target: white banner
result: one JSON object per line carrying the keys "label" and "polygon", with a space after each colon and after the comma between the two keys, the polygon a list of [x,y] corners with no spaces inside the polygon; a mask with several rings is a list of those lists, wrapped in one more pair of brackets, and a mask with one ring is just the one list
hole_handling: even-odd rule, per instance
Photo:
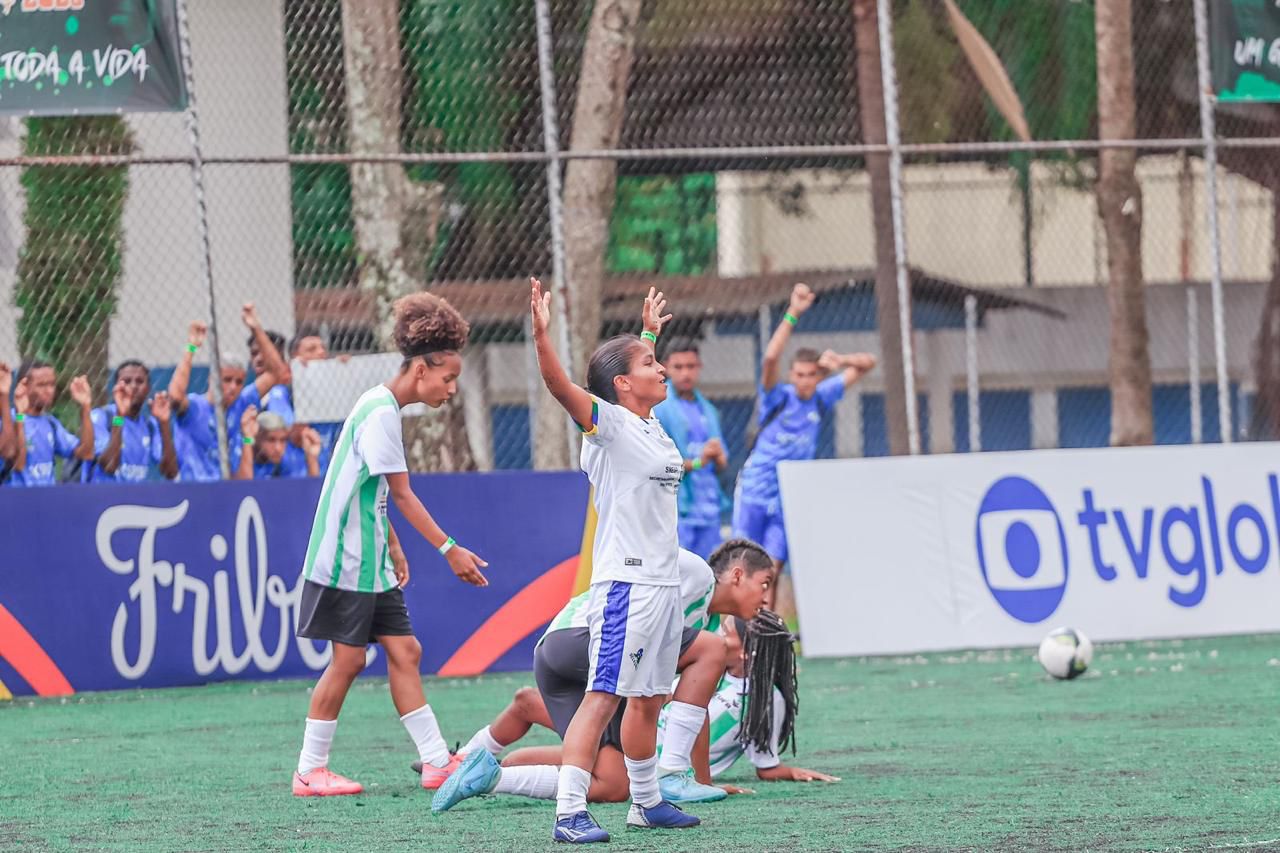
{"label": "white banner", "polygon": [[1098,641],[1280,631],[1280,444],[1249,443],[1237,445],[986,453],[793,463],[780,465],[780,478],[805,654],[833,656],[1036,645],[1051,628],[1070,625]]}

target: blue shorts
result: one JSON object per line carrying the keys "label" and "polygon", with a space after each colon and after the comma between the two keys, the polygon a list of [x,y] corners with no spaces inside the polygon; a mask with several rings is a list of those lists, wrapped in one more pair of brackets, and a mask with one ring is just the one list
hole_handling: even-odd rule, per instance
{"label": "blue shorts", "polygon": [[782,511],[774,513],[765,505],[752,503],[740,498],[735,501],[733,516],[733,535],[738,538],[745,538],[760,544],[776,562],[785,563],[788,558],[788,548]]}
{"label": "blue shorts", "polygon": [[718,522],[708,524],[686,521],[682,519],[678,521],[678,533],[679,543],[681,547],[696,554],[706,560],[710,555],[722,542],[721,529]]}

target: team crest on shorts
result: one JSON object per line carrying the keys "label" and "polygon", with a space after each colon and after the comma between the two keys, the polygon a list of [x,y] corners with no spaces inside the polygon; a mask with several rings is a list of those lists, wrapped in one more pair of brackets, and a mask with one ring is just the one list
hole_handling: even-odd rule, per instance
{"label": "team crest on shorts", "polygon": [[644,649],[641,648],[628,655],[637,669],[644,655]]}

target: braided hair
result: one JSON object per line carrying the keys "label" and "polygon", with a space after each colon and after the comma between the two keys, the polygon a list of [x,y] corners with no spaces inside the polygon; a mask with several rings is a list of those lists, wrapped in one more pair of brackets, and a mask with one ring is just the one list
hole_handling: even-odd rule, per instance
{"label": "braided hair", "polygon": [[[779,615],[763,608],[749,623],[735,621],[743,640],[746,659],[747,688],[744,717],[740,733],[740,744],[753,747],[763,752],[772,749],[773,717],[774,708],[773,693],[775,688],[782,694],[785,707],[777,748],[779,755],[789,747],[794,754],[796,750],[795,721],[798,711],[798,683],[794,642],[795,638]],[[740,632],[745,623],[745,635]]]}

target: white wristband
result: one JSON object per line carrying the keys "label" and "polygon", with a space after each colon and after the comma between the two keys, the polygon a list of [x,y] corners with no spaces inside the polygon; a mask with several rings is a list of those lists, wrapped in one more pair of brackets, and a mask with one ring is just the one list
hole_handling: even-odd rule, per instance
{"label": "white wristband", "polygon": [[437,549],[441,555],[445,555],[457,544],[453,537],[450,537]]}

